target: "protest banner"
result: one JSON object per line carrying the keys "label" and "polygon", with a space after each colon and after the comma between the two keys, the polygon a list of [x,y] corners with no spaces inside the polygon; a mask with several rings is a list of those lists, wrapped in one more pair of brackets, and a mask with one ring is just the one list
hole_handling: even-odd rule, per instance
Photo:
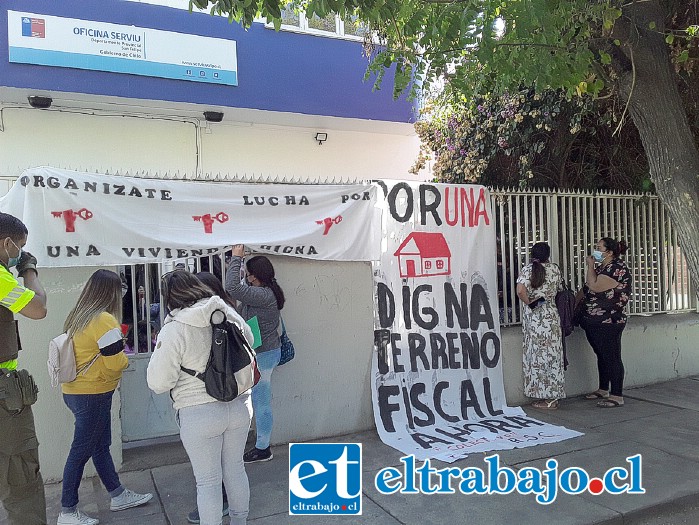
{"label": "protest banner", "polygon": [[31,233],[27,249],[36,255],[42,267],[117,265],[156,262],[205,255],[231,244],[245,244],[257,252],[288,255],[318,260],[368,261],[378,257],[380,229],[375,203],[376,185],[306,185],[219,183],[212,181],[184,181],[137,178],[77,172],[47,167],[26,169],[0,203],[0,211],[14,215],[23,221]]}
{"label": "protest banner", "polygon": [[488,190],[483,186],[432,184],[382,181],[378,200],[383,214],[381,259],[374,264],[374,357],[372,367],[372,392],[376,425],[380,436],[385,443],[420,459],[433,458],[451,462],[474,452],[515,448],[559,441],[581,434],[532,419],[519,408],[507,407],[502,370],[502,347],[498,315],[495,232]]}

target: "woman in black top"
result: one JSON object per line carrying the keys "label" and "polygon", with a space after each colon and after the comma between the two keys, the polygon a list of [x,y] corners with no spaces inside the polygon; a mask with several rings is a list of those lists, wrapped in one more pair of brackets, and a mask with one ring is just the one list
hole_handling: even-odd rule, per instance
{"label": "woman in black top", "polygon": [[619,258],[627,249],[625,242],[603,237],[597,243],[592,255],[587,258],[586,283],[583,289],[584,295],[582,309],[581,325],[597,357],[599,380],[599,386],[597,390],[585,396],[586,399],[599,400],[597,406],[604,408],[623,406],[624,402],[622,393],[624,374],[624,369],[621,357],[621,337],[626,324],[627,317],[624,309],[629,300],[631,292],[631,273],[624,261]]}

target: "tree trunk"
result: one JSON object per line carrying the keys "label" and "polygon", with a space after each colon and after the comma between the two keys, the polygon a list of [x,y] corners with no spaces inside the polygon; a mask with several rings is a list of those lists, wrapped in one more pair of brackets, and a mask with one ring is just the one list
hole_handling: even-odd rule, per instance
{"label": "tree trunk", "polygon": [[[643,2],[629,2],[623,9],[623,17],[616,22],[615,35],[623,41],[622,50],[628,61],[624,67],[617,67],[620,90],[624,101],[629,100],[629,112],[639,132],[649,163],[651,179],[655,184],[659,197],[667,209],[687,260],[689,270],[695,289],[699,286],[699,154],[677,86],[677,77],[672,67],[663,34],[665,15],[657,0],[647,0]],[[651,22],[655,23],[655,29],[650,29]]]}

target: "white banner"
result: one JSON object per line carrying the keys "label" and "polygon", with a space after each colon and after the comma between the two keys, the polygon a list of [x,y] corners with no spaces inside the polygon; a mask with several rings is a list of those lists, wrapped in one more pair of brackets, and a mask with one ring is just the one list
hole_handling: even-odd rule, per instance
{"label": "white banner", "polygon": [[146,179],[83,173],[45,167],[27,169],[0,202],[0,210],[20,218],[30,231],[27,249],[38,258],[40,266],[51,267],[110,265],[155,262],[201,255],[227,245],[238,243],[247,244],[257,252],[288,255],[319,260],[367,261],[378,259],[380,240],[380,211],[376,207],[376,185],[315,185],[249,184]]}
{"label": "white banner", "polygon": [[8,29],[9,61],[13,62],[104,71],[238,86],[236,41],[125,25],[24,12],[8,11]]}
{"label": "white banner", "polygon": [[471,453],[524,447],[576,437],[580,433],[529,418],[521,409],[507,407],[502,376],[502,349],[499,326],[496,271],[495,225],[487,189],[481,186],[383,182],[379,200],[383,209],[383,238],[380,261],[374,265],[375,339],[372,372],[372,393],[376,426],[383,442],[407,454],[413,454],[420,459],[432,458],[452,462]]}

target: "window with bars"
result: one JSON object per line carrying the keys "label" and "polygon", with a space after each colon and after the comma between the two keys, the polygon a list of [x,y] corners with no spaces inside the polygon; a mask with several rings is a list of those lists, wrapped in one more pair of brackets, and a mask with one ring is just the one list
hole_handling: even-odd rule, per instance
{"label": "window with bars", "polygon": [[175,269],[185,269],[193,273],[210,272],[224,284],[228,253],[223,247],[216,253],[159,263],[139,264],[118,267],[118,272],[122,279],[123,302],[122,317],[122,329],[126,342],[126,350],[128,354],[148,356],[153,351],[156,338],[167,313],[163,300],[161,286],[161,276]]}

